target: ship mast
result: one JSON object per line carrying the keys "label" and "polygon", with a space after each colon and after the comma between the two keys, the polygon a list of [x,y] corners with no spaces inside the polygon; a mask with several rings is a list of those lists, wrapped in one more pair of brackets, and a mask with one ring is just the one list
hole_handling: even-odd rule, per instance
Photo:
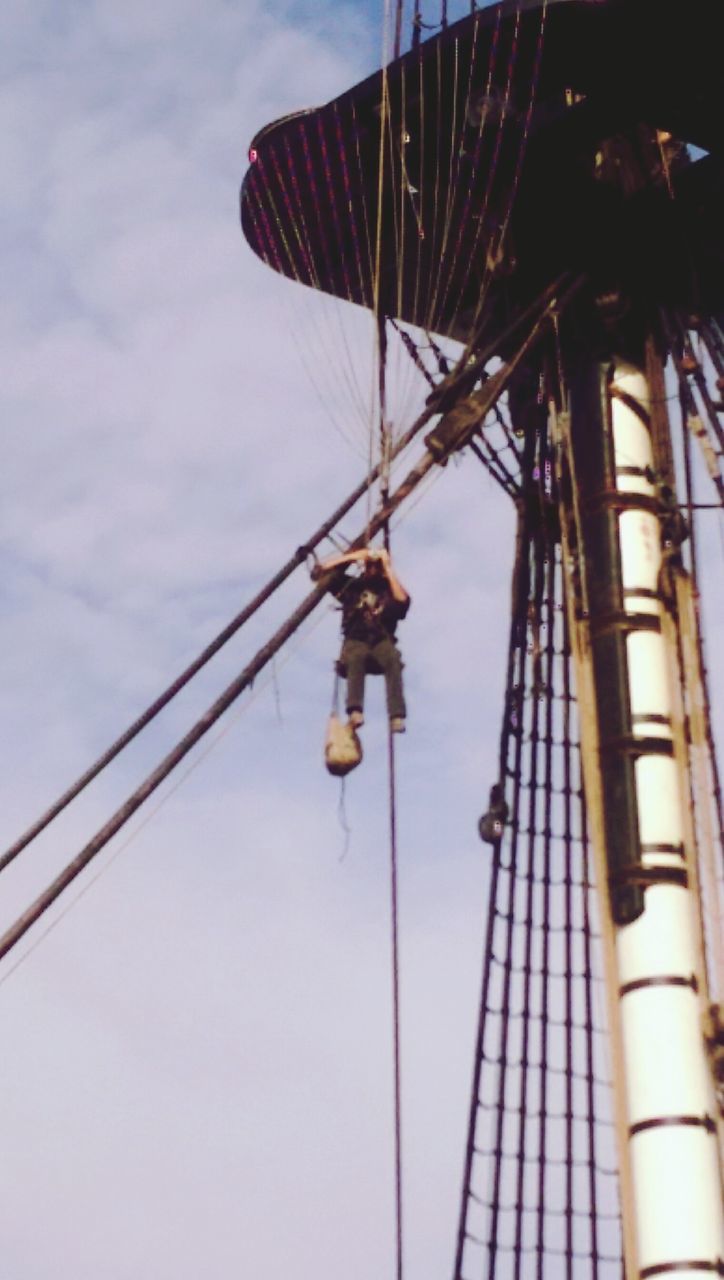
{"label": "ship mast", "polygon": [[[703,1028],[710,1001],[696,898],[695,852],[687,819],[688,785],[675,749],[677,657],[663,550],[661,503],[654,479],[658,473],[651,435],[651,394],[642,360],[613,353],[606,362],[577,350],[570,374],[570,416],[564,420],[563,452],[575,477],[577,520],[567,511],[569,527],[575,522],[580,575],[570,575],[572,627],[579,690],[589,692],[590,712],[581,722],[587,800],[598,863],[602,918],[610,930],[607,956],[612,1033],[620,1058],[614,1080],[623,1166],[623,1210],[628,1275],[649,1277],[672,1273],[698,1277],[718,1273],[724,1242],[716,1096]],[[675,564],[670,573],[685,573]]]}
{"label": "ship mast", "polygon": [[[682,631],[695,593],[665,411],[664,366],[673,357],[686,417],[699,435],[718,496],[724,500],[724,433],[702,369],[694,374],[711,432],[697,426],[681,370],[692,360],[686,331],[699,325],[709,360],[724,389],[724,346],[708,332],[724,311],[721,75],[722,7],[711,0],[693,0],[687,22],[666,25],[648,0],[504,0],[440,30],[385,69],[317,111],[271,124],[256,137],[241,200],[243,230],[258,255],[280,274],[458,343],[470,359],[497,335],[500,367],[463,373],[429,402],[443,415],[425,441],[433,453],[465,448],[490,451],[493,388],[505,403],[507,437],[489,469],[517,502],[520,528],[499,772],[480,831],[494,849],[482,999],[454,1280],[527,1280],[532,1253],[537,1280],[547,1280],[550,1257],[564,1257],[567,1280],[603,1280],[603,1267],[621,1265],[600,1249],[604,1168],[597,1131],[601,1102],[595,1034],[587,845],[592,837],[608,1004],[628,1280],[673,1274],[701,1277],[721,1273],[724,1244],[720,1129],[709,1043],[717,1041],[710,1015],[722,979],[711,980],[712,942],[702,934],[698,845],[703,825],[691,812],[693,699]],[[506,324],[538,302],[548,333],[502,338]],[[564,1126],[565,1206],[550,1138],[559,1119]],[[556,1018],[565,1040],[562,1068],[548,1063]],[[577,1248],[573,1217],[589,1221],[588,1253]],[[550,958],[562,935],[565,990]],[[549,922],[556,896],[562,885],[563,925]],[[573,776],[580,742],[586,799]],[[558,1086],[564,1110],[549,1117],[545,1109]],[[577,1124],[586,1127],[585,1160],[577,1158]],[[373,272],[365,269],[366,242],[377,246]],[[711,153],[695,162],[683,139]],[[561,638],[557,610],[563,602],[568,628]],[[577,945],[586,955],[579,973],[572,962]],[[584,1041],[583,1066],[575,1060],[578,1032]],[[576,711],[567,673],[574,664]]]}

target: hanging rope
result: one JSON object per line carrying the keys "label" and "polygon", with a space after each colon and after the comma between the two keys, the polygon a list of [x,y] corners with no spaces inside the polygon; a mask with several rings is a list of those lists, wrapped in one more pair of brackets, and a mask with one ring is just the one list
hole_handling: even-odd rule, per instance
{"label": "hanging rope", "polygon": [[[396,792],[395,750],[393,728],[388,724],[388,778],[392,967],[393,1045],[394,1087],[395,1145],[396,1280],[403,1280],[403,1240],[401,1091],[399,949]],[[390,428],[387,419],[387,362],[388,348],[385,316],[381,315],[378,319],[379,396],[380,416],[380,505],[385,510],[389,504],[390,467],[392,453]],[[390,553],[390,523],[388,518],[383,525],[384,548]]]}
{"label": "hanging rope", "polygon": [[[379,429],[380,471],[380,505],[386,506],[389,496],[391,456],[391,433],[387,419],[387,357],[388,347],[385,315],[377,317],[378,359]],[[390,552],[389,521],[383,525],[383,536],[385,549]]]}
{"label": "hanging rope", "polygon": [[403,1280],[403,1212],[402,1189],[402,1124],[401,1067],[400,998],[398,892],[397,829],[396,780],[394,733],[388,730],[388,778],[390,854],[391,935],[392,963],[393,1060],[394,1068],[395,1165],[396,1245],[396,1280]]}

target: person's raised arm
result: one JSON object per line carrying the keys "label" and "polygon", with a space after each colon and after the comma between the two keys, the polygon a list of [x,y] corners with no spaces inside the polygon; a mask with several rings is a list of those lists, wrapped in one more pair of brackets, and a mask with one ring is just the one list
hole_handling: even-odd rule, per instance
{"label": "person's raised arm", "polygon": [[313,581],[319,580],[324,574],[348,564],[360,561],[366,559],[368,555],[367,550],[358,550],[339,554],[319,563],[314,564],[310,571],[310,575]]}
{"label": "person's raised arm", "polygon": [[391,561],[389,553],[383,549],[378,554],[388,581],[393,598],[400,604],[405,604],[409,603],[410,598],[409,594],[395,573]]}

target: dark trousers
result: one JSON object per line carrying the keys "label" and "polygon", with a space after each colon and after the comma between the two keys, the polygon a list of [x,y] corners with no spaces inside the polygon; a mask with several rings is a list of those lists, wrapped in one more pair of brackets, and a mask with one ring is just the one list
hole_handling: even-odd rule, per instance
{"label": "dark trousers", "polygon": [[379,670],[385,677],[388,714],[390,718],[405,718],[406,712],[402,681],[402,659],[396,644],[392,638],[386,637],[374,644],[354,639],[345,639],[341,653],[340,662],[346,668],[347,682],[347,712],[356,709],[363,710],[365,677],[368,669]]}

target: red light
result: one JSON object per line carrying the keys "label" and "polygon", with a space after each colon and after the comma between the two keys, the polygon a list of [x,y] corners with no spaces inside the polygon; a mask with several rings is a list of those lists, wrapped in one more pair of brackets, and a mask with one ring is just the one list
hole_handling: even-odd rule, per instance
{"label": "red light", "polygon": [[256,162],[258,158],[258,153],[255,148],[251,147],[249,150],[248,155],[249,162],[252,164]]}

